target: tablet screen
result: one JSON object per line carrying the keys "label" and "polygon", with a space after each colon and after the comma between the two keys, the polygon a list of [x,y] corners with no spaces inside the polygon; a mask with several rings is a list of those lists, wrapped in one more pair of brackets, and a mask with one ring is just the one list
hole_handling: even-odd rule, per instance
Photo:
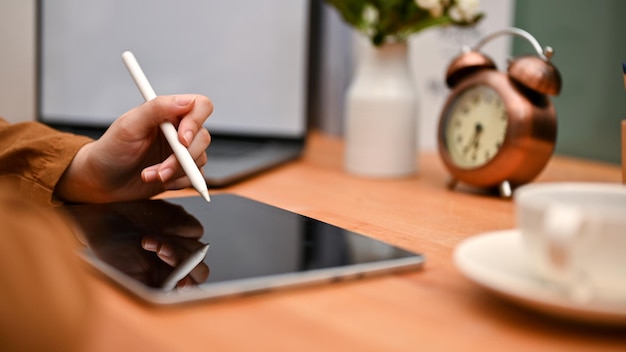
{"label": "tablet screen", "polygon": [[422,256],[362,235],[307,217],[235,195],[217,194],[209,204],[199,197],[176,198],[163,200],[150,200],[105,204],[74,205],[65,207],[81,229],[85,250],[83,254],[88,261],[119,283],[148,300],[159,303],[171,303],[236,294],[255,292],[300,284],[335,280],[391,271],[419,267],[423,260]]}

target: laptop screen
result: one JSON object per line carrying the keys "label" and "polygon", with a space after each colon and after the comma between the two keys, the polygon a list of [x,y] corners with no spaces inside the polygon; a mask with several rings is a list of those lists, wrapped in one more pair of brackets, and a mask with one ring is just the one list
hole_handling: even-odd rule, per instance
{"label": "laptop screen", "polygon": [[212,0],[90,0],[39,0],[39,119],[44,123],[106,128],[116,117],[144,102],[122,62],[121,55],[126,49],[134,53],[157,94],[199,93],[210,97],[216,108],[206,124],[212,133],[240,134],[254,136],[301,137],[306,126],[310,4],[308,0],[242,0],[234,1]]}

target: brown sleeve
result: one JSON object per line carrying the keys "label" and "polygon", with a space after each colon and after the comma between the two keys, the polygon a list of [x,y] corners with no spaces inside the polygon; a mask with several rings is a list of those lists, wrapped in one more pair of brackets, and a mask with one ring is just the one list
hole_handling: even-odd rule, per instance
{"label": "brown sleeve", "polygon": [[81,147],[92,140],[86,137],[60,132],[38,122],[28,122],[11,124],[0,118],[0,180],[6,187],[7,183],[22,195],[41,204],[51,204],[55,202],[53,195],[54,189],[58,181],[71,162],[75,155]]}

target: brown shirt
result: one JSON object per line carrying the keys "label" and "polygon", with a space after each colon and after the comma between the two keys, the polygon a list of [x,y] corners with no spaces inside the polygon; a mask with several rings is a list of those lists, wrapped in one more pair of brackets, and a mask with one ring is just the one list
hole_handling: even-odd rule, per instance
{"label": "brown shirt", "polygon": [[79,245],[74,232],[75,227],[67,221],[60,208],[41,206],[54,203],[54,187],[80,148],[92,139],[57,131],[36,122],[10,124],[0,118],[0,351],[81,351],[104,350],[161,350],[148,341],[123,332],[118,320],[123,318],[106,314],[106,306],[96,300],[88,284],[83,264],[75,253]]}
{"label": "brown shirt", "polygon": [[37,206],[55,204],[53,195],[55,186],[79,149],[92,139],[57,131],[37,122],[11,124],[0,118],[0,313],[0,350],[64,350],[69,351],[80,350],[83,345],[91,306],[91,298],[84,281],[84,276],[74,251],[77,244],[71,227],[53,208]]}
{"label": "brown shirt", "polygon": [[9,187],[23,196],[40,204],[52,204],[56,203],[53,197],[54,189],[58,181],[71,162],[73,158],[80,148],[92,140],[86,137],[60,132],[40,123],[30,122],[11,124],[0,117],[0,181],[1,187]]}

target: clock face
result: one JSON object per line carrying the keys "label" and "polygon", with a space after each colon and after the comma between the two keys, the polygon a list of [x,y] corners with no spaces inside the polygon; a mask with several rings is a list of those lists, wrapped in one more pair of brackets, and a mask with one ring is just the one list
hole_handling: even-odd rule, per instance
{"label": "clock face", "polygon": [[502,146],[506,133],[508,118],[504,102],[499,94],[493,89],[485,85],[476,85],[465,90],[452,102],[445,117],[445,124],[443,132],[445,144],[452,162],[460,168],[473,169],[484,165],[494,158]]}

